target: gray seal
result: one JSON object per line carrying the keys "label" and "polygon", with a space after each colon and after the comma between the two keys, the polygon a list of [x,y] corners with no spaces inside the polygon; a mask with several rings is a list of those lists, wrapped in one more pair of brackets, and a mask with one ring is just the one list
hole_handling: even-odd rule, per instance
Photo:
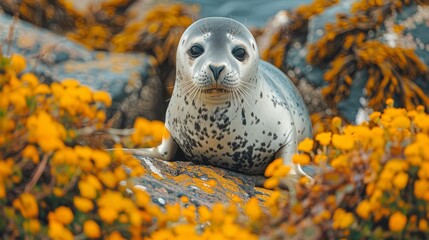
{"label": "gray seal", "polygon": [[194,22],[183,34],[178,45],[175,87],[166,112],[165,127],[169,132],[163,139],[160,146],[149,149],[133,149],[131,153],[166,160],[172,160],[179,146],[188,159],[198,164],[207,164],[247,174],[262,174],[269,163],[277,158],[283,158],[284,163],[292,167],[289,174],[307,176],[299,165],[293,164],[291,157],[297,150],[297,143],[307,137],[312,137],[312,127],[304,102],[292,82],[279,70],[272,65],[259,59],[258,49],[254,37],[244,25],[232,19],[217,17],[210,17]]}

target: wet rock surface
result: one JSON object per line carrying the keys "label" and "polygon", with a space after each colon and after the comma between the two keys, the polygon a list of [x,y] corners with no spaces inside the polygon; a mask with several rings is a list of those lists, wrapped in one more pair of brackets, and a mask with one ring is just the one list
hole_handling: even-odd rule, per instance
{"label": "wet rock surface", "polygon": [[246,175],[228,170],[206,165],[195,165],[194,163],[186,161],[179,161],[169,162],[151,158],[139,156],[134,156],[139,159],[147,171],[144,176],[136,180],[136,184],[144,189],[151,194],[153,202],[161,206],[166,204],[178,202],[181,196],[187,196],[192,203],[198,206],[203,205],[211,207],[214,203],[220,203],[227,204],[234,202],[238,199],[243,203],[247,202],[251,197],[256,197],[263,202],[269,195],[271,191],[257,186],[261,184],[265,178],[262,176],[256,176]]}

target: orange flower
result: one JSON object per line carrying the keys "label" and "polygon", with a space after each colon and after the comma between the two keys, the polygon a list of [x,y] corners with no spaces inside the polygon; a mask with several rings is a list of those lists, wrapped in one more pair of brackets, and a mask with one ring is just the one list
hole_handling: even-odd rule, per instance
{"label": "orange flower", "polygon": [[54,212],[55,220],[63,224],[69,224],[73,221],[74,217],[73,213],[70,209],[70,208],[63,206],[59,206],[61,207],[56,208]]}
{"label": "orange flower", "polygon": [[357,206],[356,211],[357,215],[358,215],[364,219],[368,219],[370,214],[372,210],[370,202],[367,200],[363,200],[363,201],[359,203],[358,208]]}
{"label": "orange flower", "polygon": [[342,150],[349,150],[353,149],[354,145],[354,140],[352,136],[334,134],[332,138],[332,142],[334,146],[335,147]]}
{"label": "orange flower", "polygon": [[117,210],[114,209],[109,207],[103,207],[98,209],[98,214],[103,221],[110,224],[114,222],[118,217],[118,213]]}
{"label": "orange flower", "polygon": [[94,205],[92,201],[88,199],[80,197],[75,196],[73,199],[74,205],[78,210],[85,213],[92,210],[94,207]]}
{"label": "orange flower", "polygon": [[294,164],[307,165],[310,163],[310,157],[306,154],[294,154],[292,157],[292,161]]}
{"label": "orange flower", "polygon": [[398,232],[402,231],[404,229],[407,222],[407,217],[400,212],[396,212],[392,214],[389,219],[389,227],[391,231]]}
{"label": "orange flower", "polygon": [[29,220],[24,222],[24,229],[32,234],[37,234],[41,229],[41,225],[39,220],[35,219],[31,219]]}
{"label": "orange flower", "polygon": [[13,70],[17,73],[19,73],[23,71],[26,67],[27,66],[25,57],[19,54],[15,54],[14,52],[11,57],[11,66]]}
{"label": "orange flower", "polygon": [[344,210],[345,209],[338,208],[340,209],[336,209],[333,216],[333,228],[336,229],[344,229],[348,228],[354,221],[354,218],[352,213],[349,213]]}
{"label": "orange flower", "polygon": [[268,179],[264,182],[264,188],[271,189],[273,189],[278,186],[279,182],[279,178],[275,177],[272,177]]}
{"label": "orange flower", "polygon": [[403,189],[407,186],[408,180],[408,174],[404,172],[399,172],[394,178],[393,183],[395,187],[399,189]]}
{"label": "orange flower", "polygon": [[90,238],[99,238],[101,235],[101,231],[99,225],[93,220],[88,220],[84,222],[83,226],[83,230],[86,236]]}
{"label": "orange flower", "polygon": [[39,156],[37,148],[33,145],[28,145],[23,149],[22,154],[22,155],[24,158],[31,159],[34,164],[37,164],[39,161]]}
{"label": "orange flower", "polygon": [[301,151],[308,153],[313,149],[314,141],[312,139],[306,138],[301,142],[300,142],[298,146],[298,150]]}
{"label": "orange flower", "polygon": [[317,134],[315,138],[318,142],[319,140],[320,145],[324,146],[329,145],[331,141],[331,137],[332,133],[330,132],[324,132]]}
{"label": "orange flower", "polygon": [[13,201],[13,205],[16,209],[20,210],[21,214],[26,218],[28,218],[37,217],[39,213],[39,210],[36,198],[31,194],[29,193],[22,193],[18,198]]}
{"label": "orange flower", "polygon": [[246,204],[244,209],[246,214],[250,219],[251,221],[255,221],[259,220],[262,216],[262,211],[259,205],[258,199],[256,197],[252,197]]}
{"label": "orange flower", "polygon": [[93,97],[94,101],[98,102],[102,102],[106,107],[110,107],[112,102],[112,100],[109,93],[102,91],[97,91],[93,93]]}

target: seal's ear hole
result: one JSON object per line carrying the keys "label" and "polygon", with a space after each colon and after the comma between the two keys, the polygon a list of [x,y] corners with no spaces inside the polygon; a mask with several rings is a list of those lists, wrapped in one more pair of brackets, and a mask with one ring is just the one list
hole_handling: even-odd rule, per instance
{"label": "seal's ear hole", "polygon": [[185,41],[185,40],[184,38],[181,45],[184,45]]}
{"label": "seal's ear hole", "polygon": [[253,44],[252,42],[252,47],[254,51],[256,51],[255,46],[254,42]]}

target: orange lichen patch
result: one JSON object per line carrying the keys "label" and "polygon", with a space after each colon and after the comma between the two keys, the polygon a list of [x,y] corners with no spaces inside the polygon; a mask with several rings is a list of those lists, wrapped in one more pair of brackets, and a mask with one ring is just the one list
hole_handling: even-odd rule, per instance
{"label": "orange lichen patch", "polygon": [[287,14],[288,21],[281,26],[278,31],[274,33],[270,39],[269,43],[265,48],[261,49],[261,58],[270,62],[274,64],[275,66],[280,67],[283,65],[285,57],[285,53],[289,45],[292,41],[294,35],[302,31],[306,31],[303,29],[307,29],[308,20],[313,16],[322,13],[326,8],[339,2],[338,0],[315,0],[310,4],[306,5],[302,5],[298,7],[293,11]]}

